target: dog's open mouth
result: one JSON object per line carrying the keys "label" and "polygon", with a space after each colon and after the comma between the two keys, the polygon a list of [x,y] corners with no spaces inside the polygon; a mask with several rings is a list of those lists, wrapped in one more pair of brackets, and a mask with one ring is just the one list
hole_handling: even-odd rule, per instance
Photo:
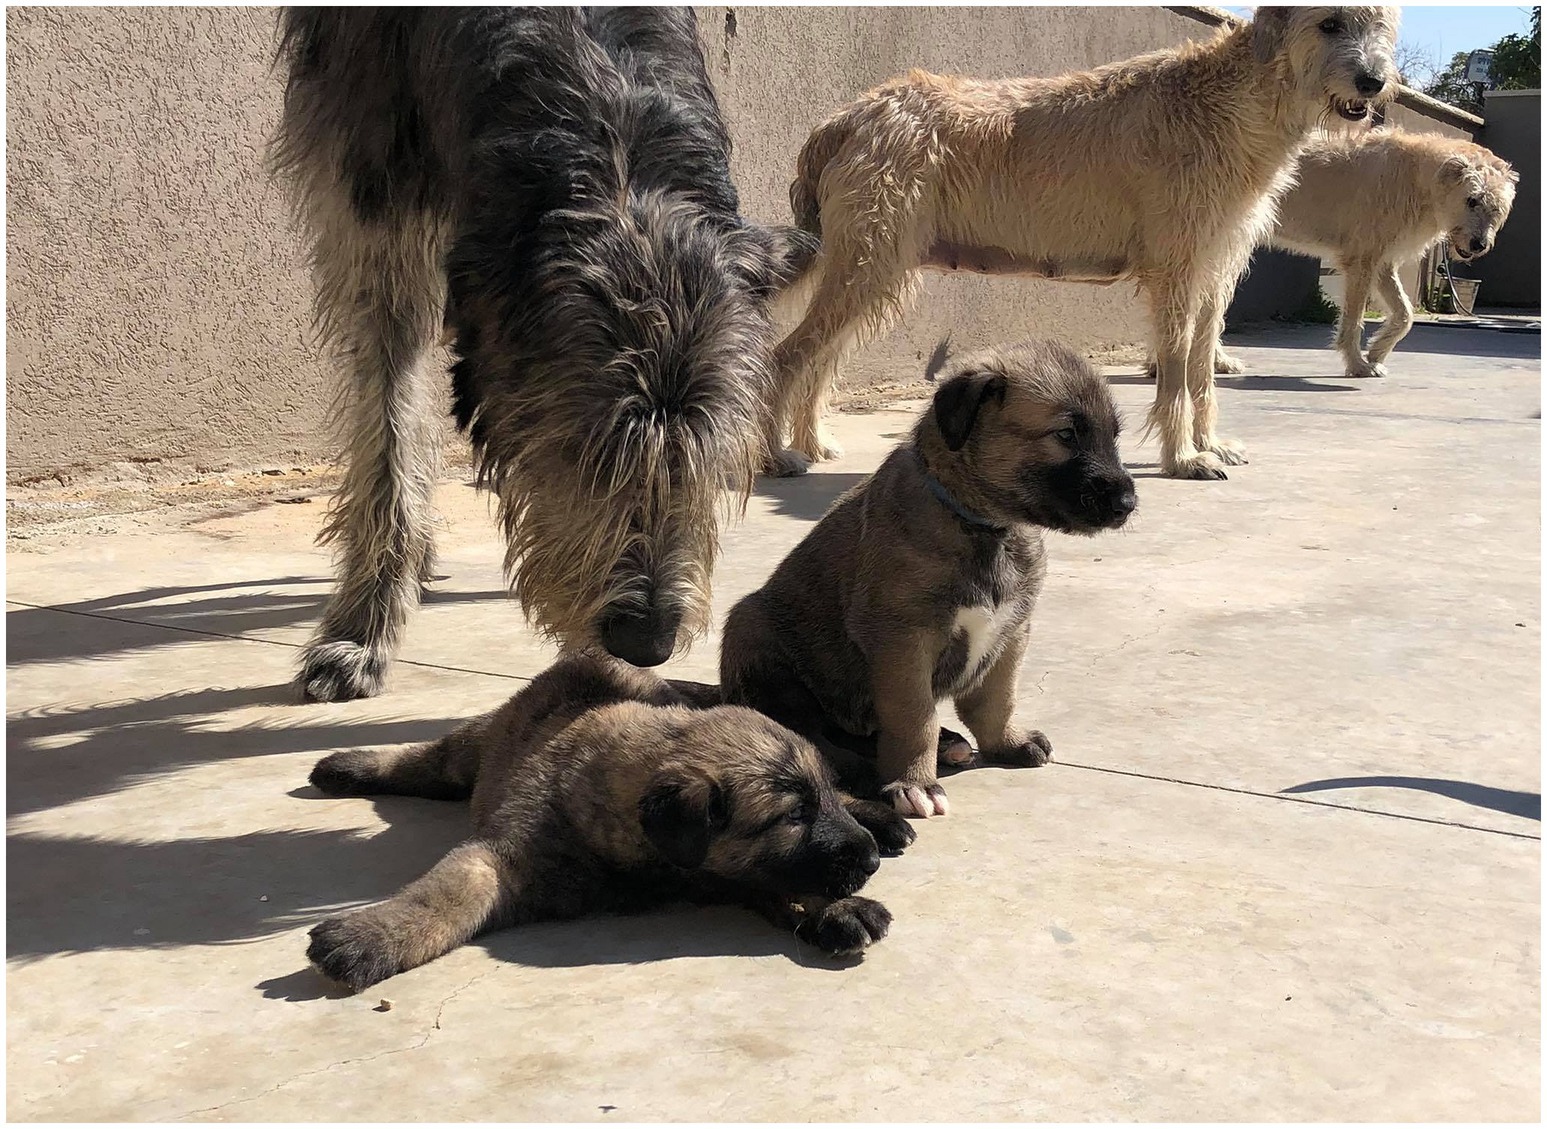
{"label": "dog's open mouth", "polygon": [[1344,119],[1351,122],[1364,121],[1369,115],[1369,104],[1363,100],[1346,101],[1339,99],[1334,99],[1333,106],[1335,112]]}

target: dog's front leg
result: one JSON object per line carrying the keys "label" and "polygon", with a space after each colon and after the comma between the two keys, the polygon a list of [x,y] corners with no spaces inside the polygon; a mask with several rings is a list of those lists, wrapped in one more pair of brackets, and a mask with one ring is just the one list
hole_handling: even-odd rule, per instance
{"label": "dog's front leg", "polygon": [[854,896],[834,900],[818,896],[756,895],[749,898],[749,906],[760,913],[778,928],[789,930],[802,940],[834,956],[857,955],[870,945],[885,938],[893,918],[884,905],[870,898]]}
{"label": "dog's front leg", "polygon": [[1029,637],[1029,624],[1006,646],[977,686],[955,700],[957,711],[977,740],[982,758],[987,763],[1021,767],[1040,767],[1052,759],[1052,747],[1046,736],[1038,730],[1023,731],[1013,725],[1011,720],[1016,704],[1016,685],[1020,666]]}
{"label": "dog's front leg", "polygon": [[871,657],[873,701],[878,722],[877,759],[883,794],[904,815],[924,817],[948,814],[948,801],[936,778],[939,731],[932,688],[932,650],[928,633],[914,632],[907,640],[879,649]]}
{"label": "dog's front leg", "polygon": [[357,991],[447,953],[477,935],[505,924],[516,896],[516,880],[509,861],[488,842],[471,840],[450,851],[433,869],[383,903],[324,920],[311,930],[307,958],[325,975]]}

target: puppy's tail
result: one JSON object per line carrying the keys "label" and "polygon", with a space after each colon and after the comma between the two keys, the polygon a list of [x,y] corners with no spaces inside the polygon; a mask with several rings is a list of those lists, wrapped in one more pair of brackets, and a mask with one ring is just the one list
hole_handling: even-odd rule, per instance
{"label": "puppy's tail", "polygon": [[807,139],[797,159],[797,175],[790,187],[791,208],[796,222],[803,230],[821,236],[820,207],[818,193],[821,175],[854,133],[853,108],[839,112],[817,127]]}
{"label": "puppy's tail", "polygon": [[326,756],[314,767],[309,782],[326,794],[336,796],[401,795],[444,800],[465,800],[471,796],[476,779],[482,735],[491,715],[484,715],[460,726],[451,733],[435,741],[401,748],[347,750]]}

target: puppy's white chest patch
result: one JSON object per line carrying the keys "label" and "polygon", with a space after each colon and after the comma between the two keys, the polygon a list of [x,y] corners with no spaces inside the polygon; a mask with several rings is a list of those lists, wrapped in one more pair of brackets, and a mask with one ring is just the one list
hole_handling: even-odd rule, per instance
{"label": "puppy's white chest patch", "polygon": [[996,607],[972,606],[959,608],[954,616],[953,633],[961,632],[966,636],[967,654],[962,674],[967,675],[975,672],[986,656],[996,649],[998,641],[1014,616],[1015,604],[1007,600]]}

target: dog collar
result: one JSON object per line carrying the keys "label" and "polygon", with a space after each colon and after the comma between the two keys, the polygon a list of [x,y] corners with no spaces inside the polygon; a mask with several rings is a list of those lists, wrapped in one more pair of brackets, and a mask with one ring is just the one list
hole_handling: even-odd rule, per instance
{"label": "dog collar", "polygon": [[969,525],[997,532],[1003,532],[1006,526],[987,520],[964,507],[936,477],[927,468],[920,453],[915,449],[915,458],[925,483],[929,490],[944,506]]}

